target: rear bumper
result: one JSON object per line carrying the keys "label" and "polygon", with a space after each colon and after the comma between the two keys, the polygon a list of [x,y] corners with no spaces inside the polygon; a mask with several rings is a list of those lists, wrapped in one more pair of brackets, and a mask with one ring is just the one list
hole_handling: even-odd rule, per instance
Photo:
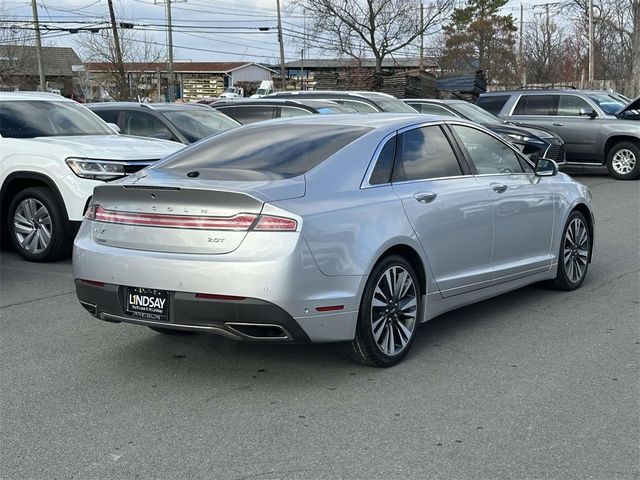
{"label": "rear bumper", "polygon": [[[217,333],[237,340],[267,340],[251,333],[265,330],[265,325],[274,327],[269,335],[276,337],[267,341],[326,342],[350,341],[354,338],[360,297],[364,282],[361,276],[325,276],[318,268],[301,235],[281,235],[277,242],[269,237],[270,233],[249,233],[238,250],[222,255],[209,255],[154,252],[112,247],[97,243],[91,237],[92,222],[84,222],[74,244],[73,261],[74,275],[79,300],[94,316],[105,321],[134,323],[152,326]],[[169,323],[136,318],[126,314],[124,306],[125,287],[151,288],[170,292]],[[218,300],[196,297],[196,293],[240,297],[244,300]],[[283,331],[282,335],[275,335],[275,331]],[[335,310],[325,308],[339,305]]]}
{"label": "rear bumper", "polygon": [[213,333],[237,340],[307,343],[311,341],[308,335],[290,315],[279,307],[262,300],[246,298],[241,300],[198,299],[194,293],[170,292],[169,297],[170,314],[167,322],[144,319],[129,315],[124,307],[125,287],[112,284],[95,285],[76,279],[75,283],[77,296],[80,302],[90,314],[101,320],[118,323],[123,322],[165,328]]}

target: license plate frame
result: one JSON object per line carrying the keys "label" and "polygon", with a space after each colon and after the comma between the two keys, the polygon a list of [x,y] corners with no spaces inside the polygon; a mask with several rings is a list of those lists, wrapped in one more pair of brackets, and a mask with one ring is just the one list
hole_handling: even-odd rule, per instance
{"label": "license plate frame", "polygon": [[165,290],[137,287],[126,287],[125,292],[125,310],[128,315],[141,319],[154,321],[165,322],[169,321],[170,292]]}

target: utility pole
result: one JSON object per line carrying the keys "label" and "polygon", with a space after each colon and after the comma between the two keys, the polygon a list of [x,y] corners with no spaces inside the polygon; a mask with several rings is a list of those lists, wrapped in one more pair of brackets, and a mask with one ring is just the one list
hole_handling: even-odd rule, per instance
{"label": "utility pole", "polygon": [[118,72],[117,87],[119,98],[121,101],[126,95],[126,79],[120,43],[118,30],[116,22],[113,4],[113,0],[108,0],[108,5],[112,30],[113,34],[116,60],[116,67]]}
{"label": "utility pole", "polygon": [[594,47],[593,14],[593,0],[589,0],[588,9],[589,7],[588,17],[589,39],[589,64],[588,75],[589,87],[592,88],[593,86],[592,84],[594,80]]}
{"label": "utility pole", "polygon": [[551,65],[551,55],[550,20],[549,5],[547,2],[545,5],[545,29],[544,46],[544,50],[546,59],[545,62],[549,68]]}
{"label": "utility pole", "polygon": [[301,90],[304,90],[304,49],[301,49],[301,57],[300,76],[301,86]]}
{"label": "utility pole", "polygon": [[522,80],[521,82],[523,87],[527,85],[527,77],[526,66],[524,61],[523,46],[524,37],[523,24],[523,5],[521,2],[520,7],[519,35],[519,61],[521,70]]}
{"label": "utility pole", "polygon": [[175,84],[173,64],[173,51],[172,28],[172,23],[171,0],[166,0],[166,9],[167,25],[168,33],[167,31],[168,45],[168,96],[169,102],[173,102],[175,99]]}
{"label": "utility pole", "polygon": [[281,88],[284,92],[286,88],[285,71],[284,50],[282,29],[281,16],[280,0],[276,0],[277,8],[277,21],[278,37],[280,53],[280,64],[281,84]]}
{"label": "utility pole", "polygon": [[420,61],[419,66],[421,71],[425,70],[424,69],[424,11],[423,0],[420,0],[419,4],[420,12],[419,19],[420,17]]}
{"label": "utility pole", "polygon": [[42,54],[42,47],[41,40],[39,23],[37,9],[36,0],[31,0],[31,4],[33,15],[34,25],[35,29],[36,49],[38,67],[39,75],[40,87],[40,91],[46,92],[46,82]]}

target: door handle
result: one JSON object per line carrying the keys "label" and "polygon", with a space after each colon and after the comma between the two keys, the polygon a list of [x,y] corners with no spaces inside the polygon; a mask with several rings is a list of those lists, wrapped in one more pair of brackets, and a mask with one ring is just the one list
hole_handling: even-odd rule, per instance
{"label": "door handle", "polygon": [[424,204],[431,203],[437,197],[437,193],[433,192],[428,192],[424,193],[419,193],[414,195],[415,199],[419,202]]}
{"label": "door handle", "polygon": [[495,183],[493,183],[490,185],[493,190],[498,193],[503,193],[507,190],[508,186],[503,184]]}
{"label": "door handle", "polygon": [[564,123],[555,123],[554,121],[553,125],[556,126],[564,126]]}

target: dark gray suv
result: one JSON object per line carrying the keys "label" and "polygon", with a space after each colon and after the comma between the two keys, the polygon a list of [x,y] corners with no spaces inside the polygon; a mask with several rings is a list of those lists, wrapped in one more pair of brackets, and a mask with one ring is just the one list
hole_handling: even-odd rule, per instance
{"label": "dark gray suv", "polygon": [[615,178],[625,180],[638,178],[640,171],[640,123],[637,116],[628,113],[632,103],[625,105],[623,96],[605,91],[589,91],[568,89],[558,90],[521,90],[492,92],[481,95],[477,103],[486,110],[514,123],[523,123],[543,127],[552,131],[561,137],[565,142],[567,163],[583,165],[606,165],[611,175]]}

